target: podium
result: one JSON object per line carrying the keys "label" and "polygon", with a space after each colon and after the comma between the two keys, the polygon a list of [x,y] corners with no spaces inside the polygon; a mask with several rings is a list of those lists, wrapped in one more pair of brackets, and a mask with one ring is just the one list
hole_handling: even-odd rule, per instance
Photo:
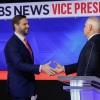
{"label": "podium", "polygon": [[98,78],[94,76],[58,76],[58,80],[66,84],[66,86],[63,86],[63,89],[70,92],[71,100],[100,100],[100,78]]}

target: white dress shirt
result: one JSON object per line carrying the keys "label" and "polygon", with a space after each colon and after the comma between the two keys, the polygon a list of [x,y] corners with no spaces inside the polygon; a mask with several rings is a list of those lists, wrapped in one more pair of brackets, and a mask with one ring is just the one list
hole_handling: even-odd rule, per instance
{"label": "white dress shirt", "polygon": [[89,40],[95,35],[100,34],[100,33],[97,33],[92,35],[87,39]]}

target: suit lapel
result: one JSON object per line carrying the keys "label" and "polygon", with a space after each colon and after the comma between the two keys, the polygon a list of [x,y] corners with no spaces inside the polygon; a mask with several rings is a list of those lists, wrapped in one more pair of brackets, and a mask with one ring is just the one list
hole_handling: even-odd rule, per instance
{"label": "suit lapel", "polygon": [[[16,40],[17,42],[18,40],[18,45],[19,43],[20,47],[24,49],[31,58],[32,60],[32,62],[34,57],[33,56],[33,51],[32,54],[32,58],[27,48],[23,42],[14,34],[15,35],[13,35]],[[31,50],[32,52],[32,49]]]}

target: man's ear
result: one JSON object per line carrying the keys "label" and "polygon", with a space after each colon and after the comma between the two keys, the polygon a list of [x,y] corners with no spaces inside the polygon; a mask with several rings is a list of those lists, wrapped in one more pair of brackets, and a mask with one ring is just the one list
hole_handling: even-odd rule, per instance
{"label": "man's ear", "polygon": [[89,31],[91,31],[93,27],[90,23],[89,26]]}
{"label": "man's ear", "polygon": [[14,24],[15,30],[18,30],[18,25],[16,24]]}

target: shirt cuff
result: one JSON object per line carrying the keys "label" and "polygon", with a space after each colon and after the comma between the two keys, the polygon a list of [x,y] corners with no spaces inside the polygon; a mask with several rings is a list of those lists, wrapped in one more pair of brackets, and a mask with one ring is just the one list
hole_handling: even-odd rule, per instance
{"label": "shirt cuff", "polygon": [[42,65],[40,65],[39,70],[40,73],[41,71],[41,69]]}

